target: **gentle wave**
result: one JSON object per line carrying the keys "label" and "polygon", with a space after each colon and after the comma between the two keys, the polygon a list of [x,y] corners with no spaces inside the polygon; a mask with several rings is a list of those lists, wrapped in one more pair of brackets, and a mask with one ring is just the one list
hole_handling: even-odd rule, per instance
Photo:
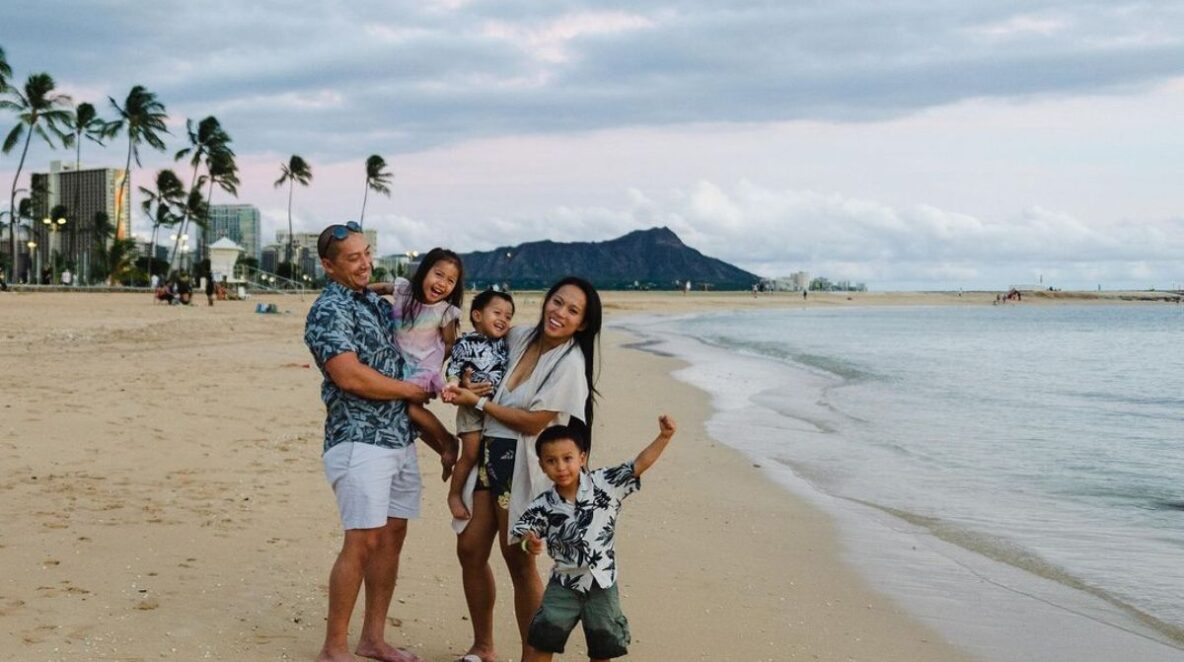
{"label": "gentle wave", "polygon": [[817,369],[852,382],[885,379],[873,371],[850,361],[831,356],[790,350],[784,344],[768,341],[745,340],[732,336],[710,335],[701,337],[703,341],[721,348],[756,356],[767,357],[782,361],[792,362],[805,367]]}

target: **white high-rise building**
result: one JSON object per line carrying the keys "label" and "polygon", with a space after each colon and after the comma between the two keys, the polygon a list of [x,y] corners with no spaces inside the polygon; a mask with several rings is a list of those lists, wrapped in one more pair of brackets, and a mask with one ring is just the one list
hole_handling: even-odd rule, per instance
{"label": "white high-rise building", "polygon": [[206,233],[207,243],[211,244],[224,237],[230,239],[243,249],[246,256],[260,259],[263,246],[260,227],[260,213],[258,208],[249,204],[210,205],[209,214],[209,228]]}

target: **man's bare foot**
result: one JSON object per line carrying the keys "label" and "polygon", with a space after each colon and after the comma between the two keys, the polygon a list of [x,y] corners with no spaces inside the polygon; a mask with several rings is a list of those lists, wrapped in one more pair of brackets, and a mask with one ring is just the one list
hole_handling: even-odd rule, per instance
{"label": "man's bare foot", "polygon": [[355,654],[359,656],[384,662],[422,662],[420,657],[410,652],[403,649],[396,648],[385,642],[371,643],[359,642]]}
{"label": "man's bare foot", "polygon": [[323,648],[318,655],[317,662],[356,662],[355,656],[347,650],[331,650]]}
{"label": "man's bare foot", "polygon": [[465,506],[461,495],[457,494],[449,494],[447,499],[448,505],[453,517],[459,519],[467,520],[471,518],[471,514]]}
{"label": "man's bare foot", "polygon": [[497,662],[497,655],[491,650],[487,651],[475,648],[471,648],[466,654],[459,658],[457,662]]}

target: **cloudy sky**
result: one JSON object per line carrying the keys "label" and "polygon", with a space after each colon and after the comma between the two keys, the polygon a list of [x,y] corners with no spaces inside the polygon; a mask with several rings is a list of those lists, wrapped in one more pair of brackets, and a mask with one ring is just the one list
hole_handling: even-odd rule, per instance
{"label": "cloudy sky", "polygon": [[[302,154],[314,167],[313,185],[295,192],[294,224],[309,231],[359,215],[366,156],[381,153],[396,174],[391,198],[371,197],[365,223],[379,229],[382,253],[447,245],[464,252],[533,240],[604,240],[638,228],[666,225],[700,251],[770,277],[797,271],[867,282],[873,289],[997,288],[1036,281],[1072,288],[1172,287],[1184,280],[1184,4],[1102,1],[696,1],[452,0],[393,2],[45,1],[5,5],[0,41],[20,83],[29,73],[47,70],[76,101],[102,102],[140,83],[158,94],[172,115],[170,153],[183,146],[185,119],[216,115],[234,138],[244,182],[239,199],[261,208],[267,237],[286,221],[286,195],[272,186],[289,154]],[[86,151],[89,164],[122,166],[125,146]],[[165,154],[148,154],[136,185],[171,163]],[[0,157],[0,185],[7,194],[15,168],[16,154]],[[29,162],[42,171],[54,154],[37,146]],[[0,114],[0,129],[7,131],[14,118]]]}

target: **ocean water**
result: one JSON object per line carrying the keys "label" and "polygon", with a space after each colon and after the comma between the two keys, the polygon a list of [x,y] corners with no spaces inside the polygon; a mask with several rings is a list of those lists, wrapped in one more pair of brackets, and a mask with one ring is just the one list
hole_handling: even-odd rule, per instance
{"label": "ocean water", "polygon": [[853,563],[870,574],[870,580],[950,638],[989,660],[1184,660],[1184,308],[1177,306],[1007,306],[787,309],[668,318],[630,318],[620,324],[657,350],[678,355],[692,364],[676,375],[712,393],[716,412],[708,424],[712,436],[747,453],[788,487],[813,499],[837,516]]}

